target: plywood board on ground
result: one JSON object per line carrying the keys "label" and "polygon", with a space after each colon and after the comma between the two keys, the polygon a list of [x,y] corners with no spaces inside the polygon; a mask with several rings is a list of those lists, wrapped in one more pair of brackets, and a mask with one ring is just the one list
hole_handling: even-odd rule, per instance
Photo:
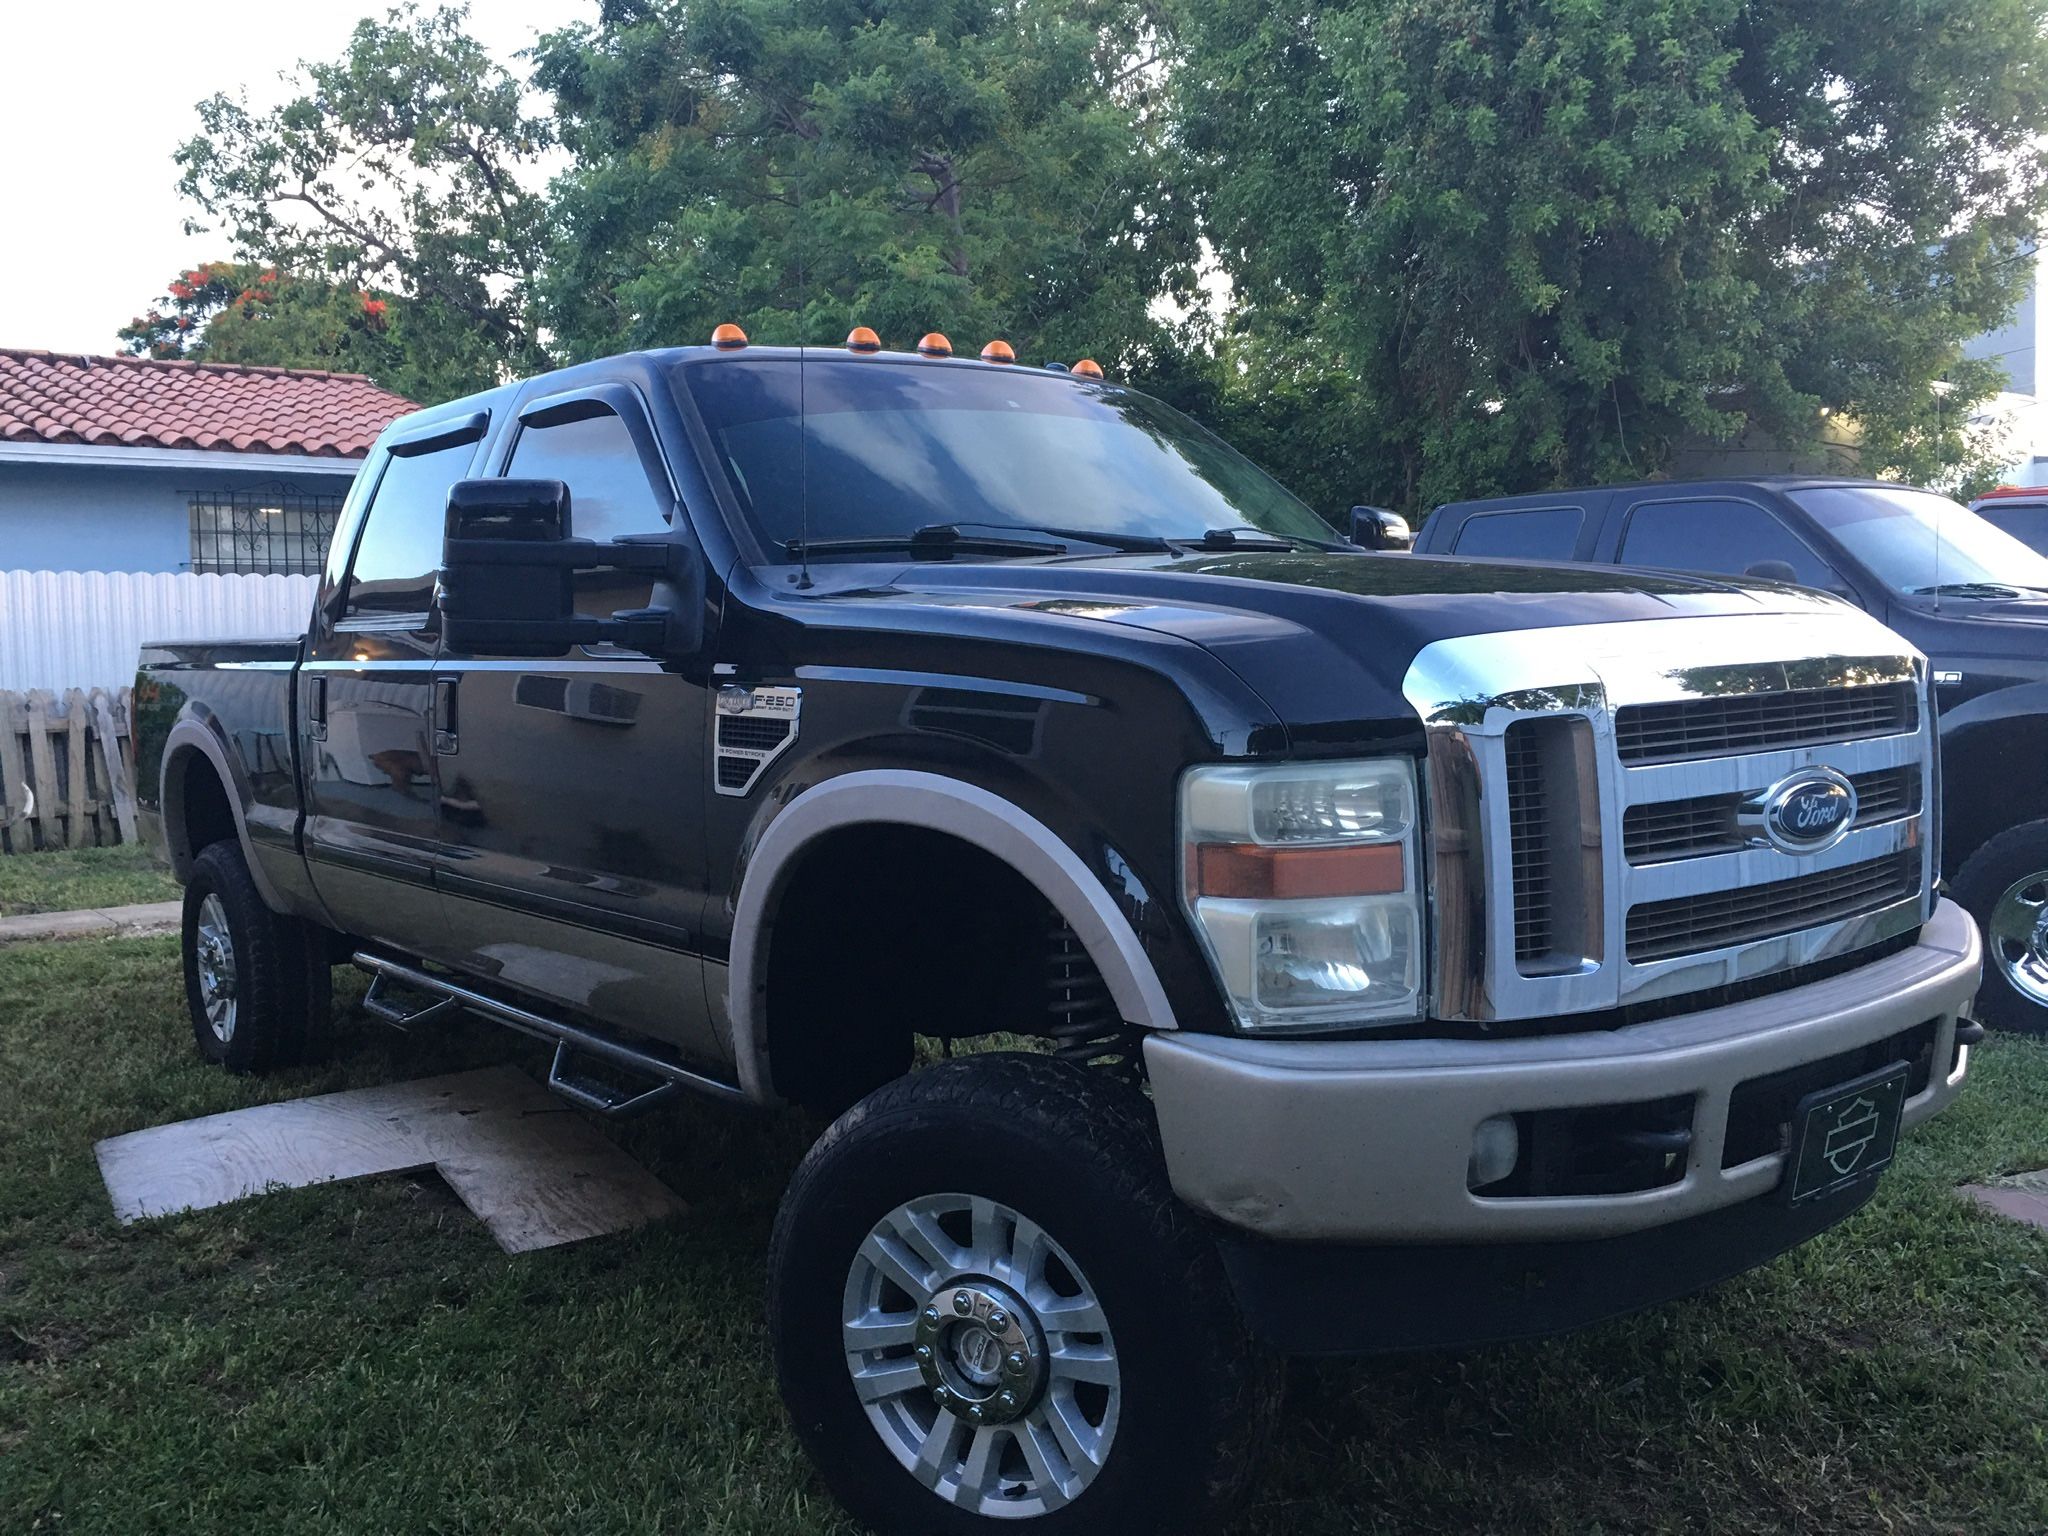
{"label": "plywood board on ground", "polygon": [[123,1223],[252,1198],[267,1191],[433,1167],[507,1252],[523,1252],[617,1231],[683,1213],[684,1205],[668,1188],[579,1114],[513,1066],[498,1067],[243,1109],[108,1138],[94,1149],[117,1216]]}

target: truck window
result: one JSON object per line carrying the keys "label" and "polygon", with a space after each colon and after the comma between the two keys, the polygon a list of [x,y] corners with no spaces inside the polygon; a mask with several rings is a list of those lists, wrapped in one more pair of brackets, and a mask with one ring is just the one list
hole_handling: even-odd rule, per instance
{"label": "truck window", "polygon": [[1572,556],[1583,525],[1583,510],[1577,507],[1564,506],[1507,510],[1474,515],[1461,527],[1450,553],[1466,556],[1569,560]]}
{"label": "truck window", "polygon": [[511,477],[561,480],[570,488],[570,531],[577,537],[606,542],[624,535],[660,532],[668,526],[666,516],[646,473],[626,423],[611,410],[583,418],[520,431],[506,474]]}
{"label": "truck window", "polygon": [[441,560],[447,492],[467,471],[476,446],[471,441],[433,451],[390,459],[375,490],[352,560],[346,614],[427,614]]}
{"label": "truck window", "polygon": [[1842,591],[1847,585],[1810,547],[1767,510],[1751,502],[1728,498],[1696,498],[1637,503],[1629,515],[1619,556],[1620,563],[1687,572],[1739,576],[1762,562],[1782,562],[1791,567],[1799,584],[1829,590]]}

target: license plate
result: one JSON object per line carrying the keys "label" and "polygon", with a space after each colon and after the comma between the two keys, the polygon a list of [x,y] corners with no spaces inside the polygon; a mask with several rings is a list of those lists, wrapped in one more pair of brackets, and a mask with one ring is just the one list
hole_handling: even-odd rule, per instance
{"label": "license plate", "polygon": [[1896,1148],[1907,1079],[1907,1065],[1900,1061],[1846,1084],[1817,1091],[1800,1100],[1791,1122],[1791,1168],[1786,1187],[1791,1205],[1818,1199],[1870,1178],[1892,1161]]}

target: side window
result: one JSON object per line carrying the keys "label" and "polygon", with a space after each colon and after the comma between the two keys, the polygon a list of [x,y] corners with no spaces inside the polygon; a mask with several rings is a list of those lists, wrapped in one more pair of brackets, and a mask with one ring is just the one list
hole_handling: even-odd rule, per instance
{"label": "side window", "polygon": [[1577,507],[1545,507],[1482,513],[1470,517],[1457,534],[1451,553],[1466,556],[1567,560],[1572,557],[1583,523],[1583,510]]}
{"label": "side window", "polygon": [[510,477],[552,479],[564,482],[570,491],[570,531],[577,537],[606,542],[624,535],[661,532],[668,526],[662,506],[648,478],[626,423],[615,413],[606,410],[585,418],[520,430],[506,474]]}
{"label": "side window", "polygon": [[1740,576],[1763,562],[1780,562],[1790,567],[1798,584],[1838,591],[1847,585],[1810,547],[1767,510],[1749,502],[1724,497],[1639,503],[1630,512],[1619,554],[1620,563],[1687,572]]}
{"label": "side window", "polygon": [[390,458],[376,486],[350,568],[346,615],[389,614],[424,614],[430,609],[441,557],[448,488],[467,473],[475,449],[472,441],[427,452]]}

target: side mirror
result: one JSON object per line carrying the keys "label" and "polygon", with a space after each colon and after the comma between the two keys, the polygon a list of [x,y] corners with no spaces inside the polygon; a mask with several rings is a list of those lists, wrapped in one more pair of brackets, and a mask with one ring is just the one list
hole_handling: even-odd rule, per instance
{"label": "side mirror", "polygon": [[[665,535],[638,536],[603,544],[571,537],[571,498],[566,484],[553,480],[484,479],[456,482],[448,494],[438,598],[444,643],[457,652],[539,657],[562,656],[575,646],[609,644],[653,655],[687,655],[700,647],[703,600],[697,560],[684,544]],[[643,571],[668,588],[666,605],[614,613],[606,620],[577,613],[575,572],[601,569]]]}
{"label": "side mirror", "polygon": [[1788,584],[1799,584],[1798,573],[1789,562],[1775,559],[1766,559],[1751,563],[1743,571],[1743,576]]}
{"label": "side mirror", "polygon": [[1366,549],[1393,551],[1406,551],[1413,547],[1413,533],[1405,518],[1389,509],[1360,505],[1352,507],[1350,512],[1349,535],[1351,542]]}

